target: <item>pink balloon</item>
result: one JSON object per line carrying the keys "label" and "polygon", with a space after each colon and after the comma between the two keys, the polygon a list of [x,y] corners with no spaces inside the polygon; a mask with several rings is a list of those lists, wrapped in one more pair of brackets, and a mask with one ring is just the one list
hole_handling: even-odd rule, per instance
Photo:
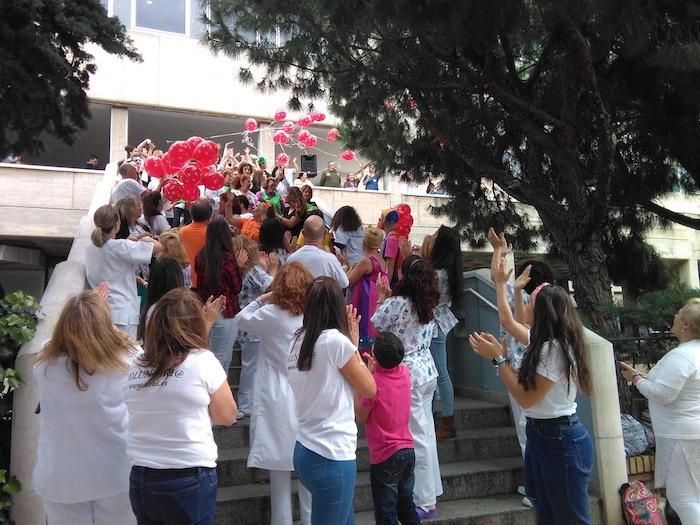
{"label": "pink balloon", "polygon": [[289,136],[286,132],[282,130],[277,130],[273,135],[273,142],[280,144],[287,144],[289,141]]}
{"label": "pink balloon", "polygon": [[180,171],[178,177],[181,182],[185,185],[196,185],[200,184],[202,177],[202,172],[201,168],[194,163],[191,163],[184,166]]}
{"label": "pink balloon", "polygon": [[303,116],[297,120],[297,124],[301,127],[303,128],[307,127],[311,125],[313,121],[312,117],[309,115],[305,115]]}
{"label": "pink balloon", "polygon": [[302,129],[297,135],[297,140],[300,142],[304,143],[311,135],[311,134],[308,130],[304,129]]}
{"label": "pink balloon", "polygon": [[275,114],[274,116],[274,120],[277,121],[282,121],[286,119],[287,115],[286,111],[282,109],[278,109]]}
{"label": "pink balloon", "polygon": [[154,178],[161,178],[165,173],[165,169],[162,162],[160,158],[154,156],[150,156],[145,159],[144,164],[144,168],[148,174],[150,176]]}
{"label": "pink balloon", "polygon": [[325,120],[326,116],[324,113],[320,112],[311,112],[311,117],[314,122],[320,122],[324,120]]}
{"label": "pink balloon", "polygon": [[219,173],[215,172],[208,172],[202,177],[202,181],[204,185],[207,189],[213,190],[217,190],[223,187],[225,181],[223,176]]}
{"label": "pink balloon", "polygon": [[257,121],[253,118],[247,118],[245,122],[245,129],[248,131],[254,131],[257,129],[258,125]]}
{"label": "pink balloon", "polygon": [[314,147],[317,143],[318,142],[318,138],[314,135],[311,134],[305,139],[304,143],[306,147],[310,148]]}
{"label": "pink balloon", "polygon": [[200,196],[200,191],[197,185],[191,184],[184,184],[182,191],[182,198],[189,202],[196,201]]}
{"label": "pink balloon", "polygon": [[192,147],[184,141],[177,141],[172,143],[168,151],[168,157],[170,165],[177,170],[188,161],[189,161],[192,155]]}
{"label": "pink balloon", "polygon": [[355,153],[351,150],[345,150],[341,155],[342,159],[345,160],[350,161],[354,159],[355,157]]}
{"label": "pink balloon", "polygon": [[186,143],[189,144],[193,152],[197,145],[198,145],[205,140],[201,137],[197,136],[192,136],[186,140]]}
{"label": "pink balloon", "polygon": [[289,161],[289,156],[285,153],[279,153],[276,157],[276,164],[283,167],[288,165]]}
{"label": "pink balloon", "polygon": [[219,146],[214,142],[206,139],[197,146],[191,156],[202,165],[207,166],[214,164],[218,159],[219,151]]}
{"label": "pink balloon", "polygon": [[333,142],[338,138],[340,134],[337,128],[331,128],[327,133],[326,138],[328,141]]}
{"label": "pink balloon", "polygon": [[182,199],[183,192],[182,188],[184,187],[176,180],[171,180],[164,185],[162,189],[162,193],[166,198],[169,202],[175,202]]}
{"label": "pink balloon", "polygon": [[282,130],[289,134],[293,132],[295,125],[290,121],[286,121],[282,126]]}

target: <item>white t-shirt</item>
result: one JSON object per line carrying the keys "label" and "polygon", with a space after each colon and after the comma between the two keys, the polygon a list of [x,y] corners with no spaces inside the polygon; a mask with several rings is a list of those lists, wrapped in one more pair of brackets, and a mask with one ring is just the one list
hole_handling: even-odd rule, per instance
{"label": "white t-shirt", "polygon": [[298,371],[297,362],[303,334],[291,341],[287,368],[289,382],[295,397],[298,426],[297,441],[306,448],[330,460],[341,461],[356,459],[357,437],[357,429],[354,413],[353,389],[340,370],[348,363],[357,349],[347,337],[335,329],[323,331],[316,342],[311,369],[307,371]]}
{"label": "white t-shirt", "polygon": [[40,418],[40,431],[36,464],[33,475],[33,487],[41,497],[51,502],[69,504],[111,497],[128,491],[130,467],[127,456],[127,437],[128,413],[124,398],[127,375],[126,371],[107,374],[81,372],[81,378],[88,388],[82,391],[77,388],[73,372],[67,367],[68,357],[58,357],[53,363],[40,363],[33,369],[33,375],[38,387],[41,407]]}
{"label": "white t-shirt", "polygon": [[547,341],[541,346],[540,361],[537,366],[536,373],[555,383],[543,399],[529,408],[523,410],[523,414],[527,417],[539,419],[549,419],[576,414],[577,405],[575,401],[577,393],[576,375],[572,373],[570,383],[567,379],[568,366],[559,345],[555,342],[551,347]]}
{"label": "white t-shirt", "polygon": [[661,358],[649,373],[648,379],[653,382],[680,391],[677,397],[667,405],[663,405],[650,399],[649,406],[655,435],[659,437],[688,440],[693,439],[700,439],[700,340],[693,340],[681,344]]}
{"label": "white t-shirt", "polygon": [[138,296],[135,275],[139,267],[150,263],[153,251],[153,244],[142,241],[134,241],[123,239],[110,239],[101,248],[89,243],[86,249],[86,276],[89,286],[94,289],[102,282],[109,282],[110,292],[107,300],[111,310],[113,323],[120,326],[139,325],[140,300]]}
{"label": "white t-shirt", "polygon": [[334,241],[337,243],[345,246],[345,252],[350,266],[357,264],[364,256],[363,244],[364,236],[364,229],[361,227],[356,230],[348,232],[340,228],[334,232]]}
{"label": "white t-shirt", "polygon": [[144,215],[141,215],[138,221],[139,224],[148,228],[148,232],[153,235],[159,235],[165,231],[172,229],[170,225],[167,221],[163,214],[156,214],[152,219],[152,224],[147,221]]}
{"label": "white t-shirt", "polygon": [[346,288],[349,284],[347,275],[343,270],[337,258],[332,254],[320,249],[315,246],[306,244],[297,250],[288,257],[287,263],[297,262],[306,267],[315,278],[322,276],[327,276],[337,280],[341,288]]}
{"label": "white t-shirt", "polygon": [[204,467],[215,468],[218,453],[211,426],[211,420],[208,409],[211,394],[217,391],[227,379],[226,373],[212,352],[205,349],[196,349],[191,351],[186,359],[177,367],[148,387],[140,388],[149,379],[150,371],[139,366],[138,362],[130,369],[125,397],[129,412],[129,430],[127,451],[131,464],[157,469]]}

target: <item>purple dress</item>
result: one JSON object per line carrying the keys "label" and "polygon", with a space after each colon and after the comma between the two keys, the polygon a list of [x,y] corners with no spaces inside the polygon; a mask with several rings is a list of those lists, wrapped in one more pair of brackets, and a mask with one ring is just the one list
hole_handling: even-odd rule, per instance
{"label": "purple dress", "polygon": [[373,256],[369,256],[372,266],[372,272],[365,275],[353,285],[352,290],[351,303],[357,310],[361,317],[359,329],[359,351],[366,351],[370,350],[376,336],[376,332],[370,320],[377,308],[377,301],[378,297],[376,284],[378,279],[384,273],[377,259]]}

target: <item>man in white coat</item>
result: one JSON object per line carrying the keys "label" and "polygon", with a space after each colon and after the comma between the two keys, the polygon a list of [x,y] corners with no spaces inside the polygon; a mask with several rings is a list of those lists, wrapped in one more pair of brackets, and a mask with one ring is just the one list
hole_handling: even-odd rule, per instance
{"label": "man in white coat", "polygon": [[326,231],[326,227],[321,217],[313,215],[306,219],[303,228],[303,232],[305,240],[305,244],[288,257],[287,262],[298,262],[305,266],[315,278],[322,276],[327,276],[337,280],[341,288],[347,288],[349,284],[348,278],[336,256],[324,250],[322,246],[322,242]]}

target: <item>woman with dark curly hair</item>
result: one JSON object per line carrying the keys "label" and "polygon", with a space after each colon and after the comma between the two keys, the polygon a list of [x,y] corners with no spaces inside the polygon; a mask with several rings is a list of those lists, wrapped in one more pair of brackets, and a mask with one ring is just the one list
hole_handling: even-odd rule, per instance
{"label": "woman with dark curly hair", "polygon": [[[301,263],[291,263],[281,267],[274,277],[269,292],[260,296],[245,307],[236,317],[239,328],[259,339],[259,353],[255,377],[250,425],[250,452],[248,456],[248,468],[270,469],[271,523],[277,525],[287,525],[292,523],[291,474],[293,470],[293,457],[297,428],[295,412],[295,399],[288,382],[287,371],[288,348],[294,335],[302,326],[305,298],[313,277]],[[308,525],[311,511],[309,492],[299,483],[301,523]]]}
{"label": "woman with dark curly hair", "polygon": [[438,304],[439,294],[435,272],[428,262],[415,255],[405,257],[402,266],[402,279],[397,282],[392,291],[392,296],[384,299],[387,292],[386,287],[380,282],[377,287],[381,303],[371,320],[376,330],[391,332],[400,338],[405,348],[404,363],[411,373],[411,404],[410,429],[414,439],[416,461],[415,470],[414,500],[420,520],[428,519],[437,516],[436,499],[443,493],[438,460],[436,437],[432,409],[432,399],[437,386],[438,373],[430,351],[430,346],[435,331],[434,310]]}
{"label": "woman with dark curly hair", "polygon": [[364,256],[363,243],[364,231],[362,226],[362,222],[356,210],[351,206],[342,206],[336,212],[332,220],[330,229],[332,230],[334,239],[334,246],[347,258],[348,264],[351,267],[358,263]]}

